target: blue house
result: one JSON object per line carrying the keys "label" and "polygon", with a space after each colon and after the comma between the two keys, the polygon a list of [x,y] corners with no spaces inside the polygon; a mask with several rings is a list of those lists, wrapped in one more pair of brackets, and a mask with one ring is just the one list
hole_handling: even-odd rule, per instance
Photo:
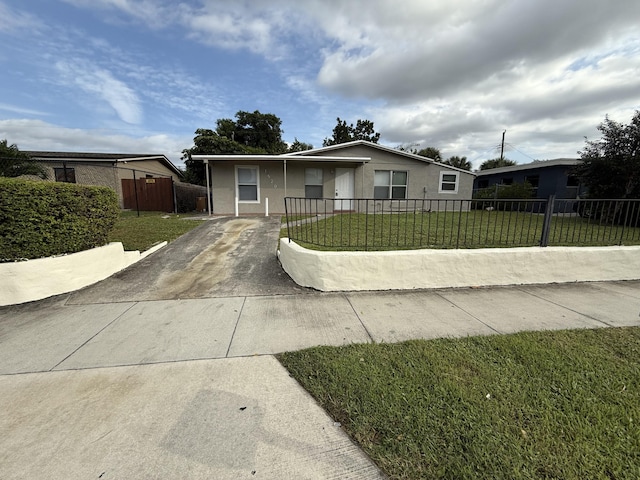
{"label": "blue house", "polygon": [[534,187],[534,198],[546,199],[551,195],[555,195],[557,199],[574,199],[585,193],[585,188],[579,183],[579,179],[571,174],[572,167],[580,163],[579,159],[560,158],[551,160],[535,161],[531,163],[491,169],[476,172],[476,177],[474,181],[474,192],[480,189],[491,187],[495,185],[508,185],[527,182]]}

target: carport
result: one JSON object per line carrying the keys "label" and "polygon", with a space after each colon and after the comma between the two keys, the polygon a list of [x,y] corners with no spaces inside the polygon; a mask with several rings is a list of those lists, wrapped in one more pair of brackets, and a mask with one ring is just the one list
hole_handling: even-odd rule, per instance
{"label": "carport", "polygon": [[[242,214],[262,214],[269,215],[269,200],[284,203],[284,198],[288,196],[308,197],[306,190],[308,186],[306,177],[313,176],[311,170],[326,172],[325,176],[321,173],[316,185],[320,193],[319,197],[353,198],[355,194],[356,171],[360,170],[360,186],[364,185],[364,170],[360,167],[371,161],[371,157],[361,156],[323,156],[317,155],[288,154],[284,155],[193,155],[190,159],[204,162],[207,187],[207,210],[209,215],[215,214],[234,213],[236,217]],[[342,183],[351,182],[350,188],[338,188],[341,178],[345,179]],[[332,165],[329,169],[325,168],[328,163]],[[343,175],[351,175],[348,179]],[[241,206],[244,211],[240,212]]]}

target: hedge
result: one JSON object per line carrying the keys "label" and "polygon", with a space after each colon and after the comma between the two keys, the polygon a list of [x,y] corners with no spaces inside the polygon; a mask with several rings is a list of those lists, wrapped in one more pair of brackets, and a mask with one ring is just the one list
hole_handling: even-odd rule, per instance
{"label": "hedge", "polygon": [[86,186],[64,183],[43,182],[5,178],[0,178],[0,262],[38,258],[78,252],[106,244],[109,233],[118,218],[120,210],[115,192],[107,187]]}

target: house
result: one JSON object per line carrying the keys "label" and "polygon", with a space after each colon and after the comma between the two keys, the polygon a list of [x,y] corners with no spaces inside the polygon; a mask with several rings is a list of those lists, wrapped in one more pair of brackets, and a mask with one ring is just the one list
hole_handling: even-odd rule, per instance
{"label": "house", "polygon": [[578,178],[572,175],[571,170],[581,161],[577,159],[560,158],[551,160],[535,161],[531,163],[491,169],[476,172],[476,178],[474,184],[474,191],[498,185],[508,185],[527,182],[533,186],[535,198],[546,199],[551,195],[555,195],[559,199],[574,199],[583,194],[585,190],[580,184]]}
{"label": "house", "polygon": [[209,211],[213,214],[265,214],[268,205],[273,214],[284,214],[284,197],[345,199],[362,198],[389,199],[445,199],[449,200],[470,199],[472,195],[474,173],[438,163],[431,159],[362,140],[345,143],[300,152],[278,155],[193,155],[191,159],[202,161],[207,165],[206,171],[211,189],[209,197],[213,200]]}
{"label": "house", "polygon": [[174,211],[173,182],[180,179],[181,173],[165,155],[152,154],[94,153],[25,151],[31,158],[44,166],[51,181],[106,186],[113,189],[117,194],[121,208],[148,210]]}

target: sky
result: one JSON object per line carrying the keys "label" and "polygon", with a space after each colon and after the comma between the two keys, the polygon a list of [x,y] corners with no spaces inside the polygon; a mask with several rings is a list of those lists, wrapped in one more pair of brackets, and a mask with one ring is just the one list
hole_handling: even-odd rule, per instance
{"label": "sky", "polygon": [[369,0],[0,0],[0,137],[24,150],[166,154],[179,167],[182,150],[192,146],[196,128],[215,128],[217,118],[232,118],[240,110],[276,114],[282,121],[284,141],[299,140],[321,148],[323,139],[331,136],[337,117],[355,124],[358,119],[369,119],[381,135],[380,143],[392,147],[440,149],[443,157],[466,156],[477,169],[483,160],[498,157],[505,130],[505,156],[519,163],[556,158],[577,158],[586,141],[599,138],[597,127],[606,117],[627,124],[640,106],[640,4],[639,0]]}

